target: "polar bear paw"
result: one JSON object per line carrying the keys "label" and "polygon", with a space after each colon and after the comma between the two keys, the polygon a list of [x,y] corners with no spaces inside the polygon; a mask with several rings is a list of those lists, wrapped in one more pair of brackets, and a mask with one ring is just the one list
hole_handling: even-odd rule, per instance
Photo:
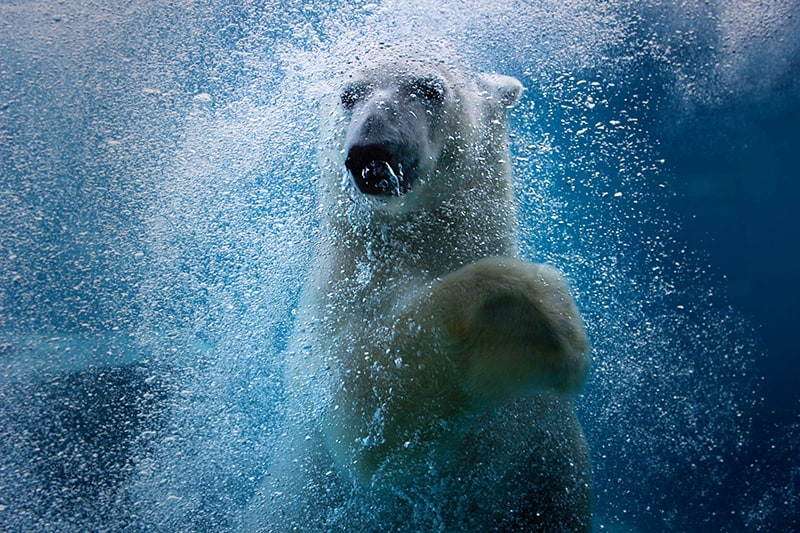
{"label": "polar bear paw", "polygon": [[499,397],[544,387],[566,393],[577,392],[583,384],[589,364],[587,355],[589,344],[579,312],[560,273],[551,267],[511,258],[491,257],[466,266],[440,280],[434,290],[439,316],[444,317],[447,334],[461,346],[463,356],[458,358],[463,365],[466,387],[479,396]]}

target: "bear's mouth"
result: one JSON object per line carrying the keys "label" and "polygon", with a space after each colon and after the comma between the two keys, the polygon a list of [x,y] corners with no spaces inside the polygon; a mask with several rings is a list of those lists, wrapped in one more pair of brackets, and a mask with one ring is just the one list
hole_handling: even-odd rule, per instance
{"label": "bear's mouth", "polygon": [[358,189],[364,194],[383,196],[400,196],[408,192],[416,179],[416,166],[414,162],[403,161],[398,154],[399,150],[389,145],[375,144],[359,145],[351,147],[346,158],[345,165]]}

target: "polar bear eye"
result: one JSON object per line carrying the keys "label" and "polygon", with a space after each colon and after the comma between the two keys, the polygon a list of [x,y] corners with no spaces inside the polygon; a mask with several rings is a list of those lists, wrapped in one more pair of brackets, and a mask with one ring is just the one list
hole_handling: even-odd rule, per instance
{"label": "polar bear eye", "polygon": [[369,87],[361,85],[351,85],[344,88],[340,96],[341,105],[348,110],[352,110],[358,102],[362,100],[369,92]]}
{"label": "polar bear eye", "polygon": [[428,78],[420,78],[413,81],[410,86],[409,91],[411,95],[421,98],[432,103],[440,103],[444,101],[445,91],[445,85],[443,81],[434,77]]}

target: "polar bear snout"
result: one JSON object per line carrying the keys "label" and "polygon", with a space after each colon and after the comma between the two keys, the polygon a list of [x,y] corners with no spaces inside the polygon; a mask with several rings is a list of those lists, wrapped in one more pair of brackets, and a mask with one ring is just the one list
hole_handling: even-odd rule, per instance
{"label": "polar bear snout", "polygon": [[400,196],[408,192],[418,177],[417,170],[418,164],[416,160],[406,155],[412,151],[393,144],[366,144],[352,146],[348,151],[345,165],[353,181],[359,190],[364,194],[384,196]]}

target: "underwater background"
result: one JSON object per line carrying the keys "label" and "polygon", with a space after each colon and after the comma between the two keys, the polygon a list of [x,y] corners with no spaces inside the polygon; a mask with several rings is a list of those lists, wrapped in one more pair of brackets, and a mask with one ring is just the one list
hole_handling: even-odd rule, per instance
{"label": "underwater background", "polygon": [[433,51],[446,42],[477,69],[517,76],[527,88],[510,118],[524,257],[555,264],[567,273],[593,342],[593,369],[577,408],[592,452],[596,531],[800,531],[800,360],[794,337],[800,297],[800,224],[795,221],[800,187],[800,5],[794,0],[480,2],[474,1],[301,2],[0,0],[0,531],[233,531],[281,438],[275,415],[283,399],[279,362],[320,227],[315,197],[318,96],[330,90],[330,79],[365,47],[426,36]]}

